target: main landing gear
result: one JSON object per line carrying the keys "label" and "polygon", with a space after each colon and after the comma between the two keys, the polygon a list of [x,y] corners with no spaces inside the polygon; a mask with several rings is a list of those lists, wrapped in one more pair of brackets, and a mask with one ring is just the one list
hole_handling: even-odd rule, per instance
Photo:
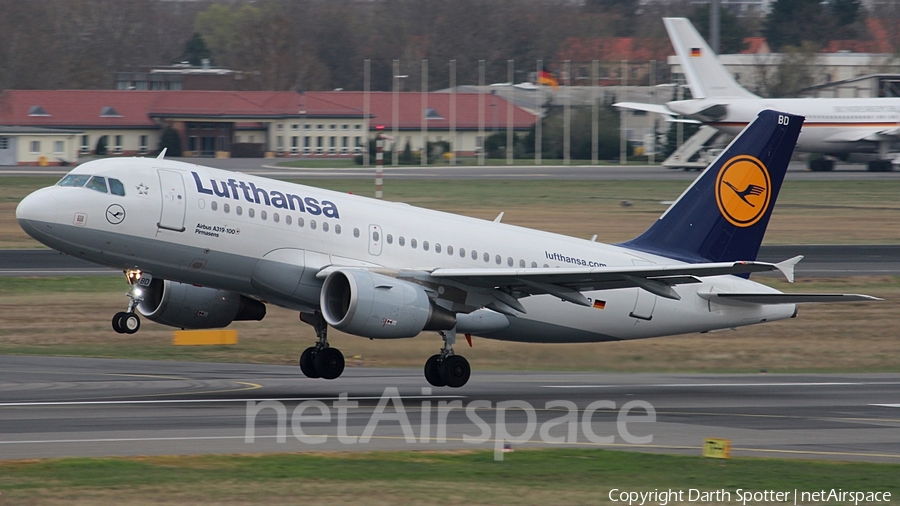
{"label": "main landing gear", "polygon": [[112,319],[112,327],[114,331],[120,334],[135,334],[140,328],[141,322],[139,317],[135,311],[136,307],[143,301],[143,294],[141,289],[137,283],[141,276],[140,271],[132,271],[130,270],[125,272],[131,287],[127,295],[130,300],[126,311],[116,313]]}
{"label": "main landing gear", "polygon": [[343,373],[345,363],[343,355],[338,349],[330,347],[327,340],[327,324],[321,314],[317,313],[300,313],[300,319],[305,323],[312,325],[316,332],[318,339],[317,344],[304,350],[299,359],[299,365],[304,375],[310,378],[336,379]]}
{"label": "main landing gear", "polygon": [[443,339],[444,345],[439,354],[433,355],[427,360],[424,369],[425,377],[429,384],[437,387],[444,386],[455,388],[463,387],[469,379],[471,371],[468,361],[460,355],[455,355],[453,349],[456,339],[456,333],[455,328],[447,331],[439,331]]}

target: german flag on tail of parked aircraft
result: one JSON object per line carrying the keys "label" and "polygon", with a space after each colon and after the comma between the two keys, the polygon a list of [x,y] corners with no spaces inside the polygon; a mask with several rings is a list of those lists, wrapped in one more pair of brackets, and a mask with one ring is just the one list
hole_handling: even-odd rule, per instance
{"label": "german flag on tail of parked aircraft", "polygon": [[542,70],[538,73],[537,84],[542,85],[551,85],[554,91],[558,90],[559,85],[558,81],[553,74],[546,70]]}

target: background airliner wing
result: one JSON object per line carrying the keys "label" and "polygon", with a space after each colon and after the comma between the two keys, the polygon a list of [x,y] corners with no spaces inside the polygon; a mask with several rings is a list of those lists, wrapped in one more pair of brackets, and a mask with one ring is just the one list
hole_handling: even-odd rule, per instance
{"label": "background airliner wing", "polygon": [[856,128],[858,129],[847,130],[840,132],[825,138],[824,141],[833,143],[866,141],[874,142],[895,139],[900,135],[900,129],[896,128]]}
{"label": "background airliner wing", "polygon": [[696,120],[683,118],[677,118],[678,114],[664,105],[633,102],[619,102],[612,105],[615,107],[626,109],[642,111],[659,114],[664,116],[666,122],[701,124],[701,122]]}
{"label": "background airliner wing", "polygon": [[716,263],[660,265],[624,267],[564,268],[476,269],[436,268],[428,274],[433,278],[449,279],[477,289],[499,289],[507,293],[519,292],[523,295],[550,294],[577,304],[590,305],[589,301],[579,292],[591,290],[601,290],[638,287],[660,296],[676,300],[681,298],[671,287],[675,285],[700,282],[699,277],[750,273],[785,269],[785,265],[760,262],[722,262]]}
{"label": "background airliner wing", "polygon": [[648,112],[671,116],[676,116],[677,114],[666,106],[661,104],[653,104],[634,102],[618,102],[612,105],[615,107],[628,109]]}

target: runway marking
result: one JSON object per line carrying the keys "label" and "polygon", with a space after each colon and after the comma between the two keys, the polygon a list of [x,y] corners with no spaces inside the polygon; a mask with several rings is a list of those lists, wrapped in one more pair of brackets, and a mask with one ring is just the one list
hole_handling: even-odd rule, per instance
{"label": "runway marking", "polygon": [[[30,407],[53,406],[79,406],[102,405],[149,404],[172,404],[195,403],[237,403],[274,401],[285,402],[315,400],[324,401],[338,400],[338,396],[333,397],[299,397],[277,398],[233,399],[171,399],[149,400],[106,400],[84,401],[48,401],[26,402],[14,402],[0,403],[0,407]],[[432,396],[424,395],[414,395],[410,396],[400,396],[401,400],[455,399],[462,399],[466,396],[454,395]],[[357,396],[355,397],[347,397],[346,400],[380,400],[383,396]],[[248,383],[242,383],[258,387],[262,386]],[[171,394],[157,394],[161,395],[173,395]]]}
{"label": "runway marking", "polygon": [[[245,439],[246,435],[236,435],[232,436],[192,436],[112,438],[4,441],[0,441],[0,444],[12,445],[21,444],[62,444],[142,442],[239,440]],[[879,453],[779,449],[769,448],[733,447],[733,451],[757,453],[769,453],[799,455],[810,455],[840,457],[856,457],[900,459],[900,454]],[[701,450],[702,446],[647,444],[638,444],[618,443],[604,444],[589,442],[559,443],[551,443],[537,440],[518,443],[522,445],[571,446],[585,446],[599,448],[628,449],[663,450]],[[369,439],[402,441],[406,441],[406,436],[378,436],[374,435]],[[255,435],[254,439],[278,439],[277,433],[270,435]],[[467,442],[462,438],[447,437],[446,442]],[[443,443],[424,443],[418,441],[414,444],[433,446]],[[497,443],[496,439],[488,439],[483,445]],[[311,436],[324,435],[336,437],[336,434],[311,434]]]}
{"label": "runway marking", "polygon": [[638,388],[647,387],[670,388],[725,387],[747,387],[770,386],[860,386],[883,385],[900,385],[900,382],[810,382],[788,383],[771,383],[762,382],[758,383],[705,383],[639,384],[589,385],[542,385],[543,388],[569,388],[573,389],[586,388]]}
{"label": "runway marking", "polygon": [[167,379],[178,380],[191,381],[192,379],[190,378],[174,376],[157,375],[149,374],[140,374],[118,373],[103,373],[104,376],[114,376],[133,377],[144,378]]}

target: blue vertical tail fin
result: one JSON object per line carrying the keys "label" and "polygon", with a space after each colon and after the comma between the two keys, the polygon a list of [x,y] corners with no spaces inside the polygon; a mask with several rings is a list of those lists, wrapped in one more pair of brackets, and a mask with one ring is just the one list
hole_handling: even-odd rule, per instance
{"label": "blue vertical tail fin", "polygon": [[645,233],[619,246],[693,263],[755,260],[792,155],[804,118],[800,116],[765,110],[749,125]]}

